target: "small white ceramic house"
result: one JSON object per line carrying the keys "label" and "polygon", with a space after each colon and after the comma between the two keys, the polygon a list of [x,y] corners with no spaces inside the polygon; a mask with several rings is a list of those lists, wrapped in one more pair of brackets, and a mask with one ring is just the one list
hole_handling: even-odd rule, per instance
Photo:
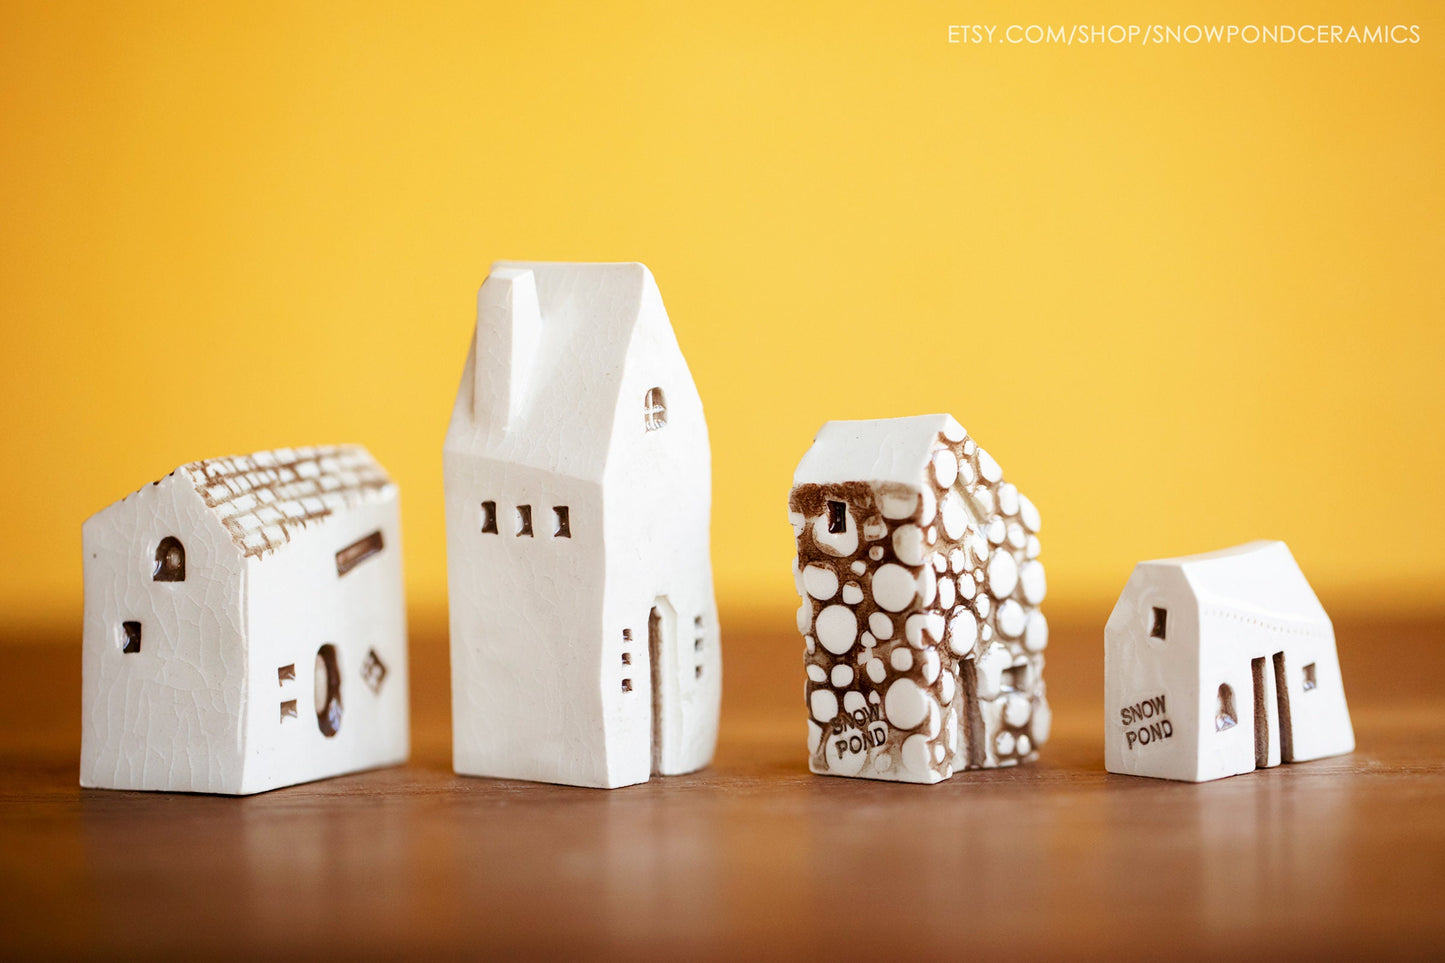
{"label": "small white ceramic house", "polygon": [[1285,544],[1277,541],[1259,541],[1211,553],[1137,564],[1105,629],[1106,767],[1110,772],[1200,782],[1290,762],[1304,761],[1351,752],[1355,748],[1331,623]]}
{"label": "small white ceramic house", "polygon": [[1034,759],[1049,733],[1051,719],[1042,674],[1048,626],[1038,607],[1047,591],[1038,535],[1040,514],[951,416],[941,415],[826,423],[796,469],[789,508],[797,545],[798,628],[804,634],[810,767],[815,773],[934,784],[962,769],[1007,766]]}
{"label": "small white ceramic house", "polygon": [[83,525],[85,608],[84,613],[81,786],[100,788],[246,794],[406,760],[409,751],[408,676],[397,487],[364,447],[342,446],[277,450],[190,463],[92,516]]}
{"label": "small white ceramic house", "polygon": [[715,749],[721,688],[721,658],[709,552],[710,448],[702,405],[651,274],[642,264],[498,263],[480,289],[475,336],[458,391],[445,444],[445,489],[448,544],[454,767],[457,773],[609,788],[702,768]]}

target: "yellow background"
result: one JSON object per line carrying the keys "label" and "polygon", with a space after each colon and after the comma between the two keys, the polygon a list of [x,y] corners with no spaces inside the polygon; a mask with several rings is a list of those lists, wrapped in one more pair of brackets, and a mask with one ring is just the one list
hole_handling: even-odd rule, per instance
{"label": "yellow background", "polygon": [[640,260],[652,267],[707,406],[714,450],[714,557],[724,614],[793,606],[786,500],[792,469],[824,419],[952,411],[1042,509],[1053,605],[1107,605],[1136,559],[1211,549],[1255,537],[1286,538],[1329,605],[1434,607],[1445,568],[1445,502],[1442,497],[1445,14],[1436,4],[1357,3],[1173,5],[1168,22],[1420,24],[1421,43],[1401,46],[950,46],[949,23],[1154,23],[1158,4],[875,3],[861,4],[6,4],[0,15],[0,303],[4,325],[1,623],[11,639],[42,623],[79,623],[82,518],[185,461],[285,444],[364,441],[402,483],[409,592],[418,613],[446,604],[440,444],[474,320],[474,294],[493,259]]}

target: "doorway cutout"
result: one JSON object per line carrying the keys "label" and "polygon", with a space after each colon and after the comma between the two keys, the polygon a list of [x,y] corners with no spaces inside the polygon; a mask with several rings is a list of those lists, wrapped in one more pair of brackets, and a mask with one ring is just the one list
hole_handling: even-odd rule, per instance
{"label": "doorway cutout", "polygon": [[661,775],[673,749],[672,740],[676,734],[673,716],[677,709],[676,677],[678,664],[676,646],[676,613],[666,596],[659,596],[654,602],[649,614],[648,625],[649,672],[651,707],[651,774]]}
{"label": "doorway cutout", "polygon": [[1265,691],[1265,657],[1260,657],[1252,660],[1253,703],[1255,760],[1256,767],[1263,768],[1268,766],[1270,740],[1267,713],[1267,701]]}
{"label": "doorway cutout", "polygon": [[1281,762],[1286,764],[1294,762],[1289,692],[1287,682],[1285,655],[1282,651],[1273,654],[1273,664],[1275,687],[1276,691],[1280,738]]}

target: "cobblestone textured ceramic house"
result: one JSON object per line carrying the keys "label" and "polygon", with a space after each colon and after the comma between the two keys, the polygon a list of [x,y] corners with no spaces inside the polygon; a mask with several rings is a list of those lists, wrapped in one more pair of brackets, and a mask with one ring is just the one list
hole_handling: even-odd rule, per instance
{"label": "cobblestone textured ceramic house", "polygon": [[1034,759],[1049,733],[1050,715],[1042,674],[1048,626],[1038,607],[1047,590],[1039,552],[1039,513],[953,418],[943,414],[895,419],[831,422],[823,426],[795,472],[789,513],[797,540],[798,627],[805,637],[810,768],[817,773],[931,783],[966,768],[1005,766]]}
{"label": "cobblestone textured ceramic house", "polygon": [[364,447],[289,448],[191,463],[92,516],[83,526],[85,605],[84,617],[81,784],[90,787],[244,794],[406,760],[409,744],[407,660],[397,488]]}
{"label": "cobblestone textured ceramic house", "polygon": [[455,768],[458,773],[612,788],[700,768],[712,759],[717,734],[722,668],[709,553],[710,449],[702,405],[650,271],[640,264],[497,263],[479,292],[476,330],[447,433],[445,459]]}
{"label": "cobblestone textured ceramic house", "polygon": [[1286,763],[1352,752],[1354,742],[1331,622],[1284,542],[1259,541],[1212,553],[1143,562],[1136,566],[1105,629],[1106,768],[1112,772],[1190,781],[1204,781]]}

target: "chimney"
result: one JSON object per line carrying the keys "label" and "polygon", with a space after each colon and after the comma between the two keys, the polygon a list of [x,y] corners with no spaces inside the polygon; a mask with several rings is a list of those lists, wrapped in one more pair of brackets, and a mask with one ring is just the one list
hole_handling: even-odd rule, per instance
{"label": "chimney", "polygon": [[541,333],[542,322],[533,271],[525,268],[494,268],[479,291],[476,331],[473,416],[477,423],[492,431],[504,432],[514,427],[525,403]]}

